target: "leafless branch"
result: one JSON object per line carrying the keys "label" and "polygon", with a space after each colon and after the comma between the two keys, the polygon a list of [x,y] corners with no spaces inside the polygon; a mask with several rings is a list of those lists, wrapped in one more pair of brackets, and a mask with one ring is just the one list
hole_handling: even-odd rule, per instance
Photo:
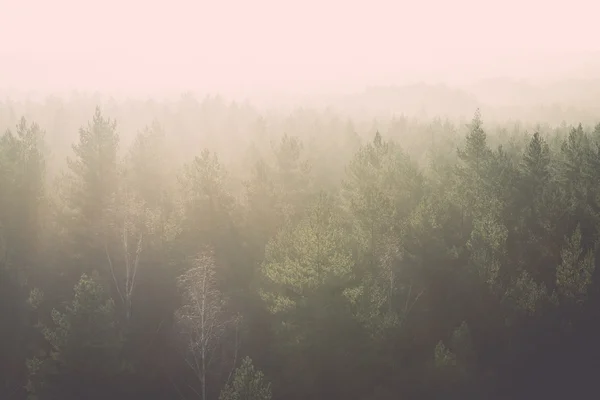
{"label": "leafless branch", "polygon": [[415,304],[417,303],[420,297],[424,294],[425,290],[421,290],[411,301],[411,296],[413,284],[411,283],[409,287],[409,291],[406,300],[401,322],[405,322],[404,321],[410,313]]}
{"label": "leafless branch", "polygon": [[181,392],[178,387],[172,379],[170,375],[169,376],[169,380],[173,386],[177,393],[180,397],[183,400],[185,400],[185,398]]}
{"label": "leafless branch", "polygon": [[234,321],[235,327],[235,332],[234,353],[232,367],[229,374],[226,382],[229,383],[236,367],[239,347],[239,330],[240,318],[241,317],[237,316]]}
{"label": "leafless branch", "polygon": [[116,277],[112,261],[109,252],[108,247],[105,243],[105,250],[107,258],[111,273],[112,276],[115,284],[116,289],[123,304],[125,304],[125,300],[123,296],[119,287],[118,281]]}
{"label": "leafless branch", "polygon": [[217,287],[214,260],[211,252],[202,252],[193,262],[193,267],[181,276],[178,281],[183,300],[183,306],[176,312],[177,322],[181,332],[187,334],[187,344],[188,352],[187,363],[195,372],[201,384],[202,392],[201,398],[206,400],[206,377],[216,349],[231,321],[227,319],[223,308],[224,299]]}
{"label": "leafless branch", "polygon": [[122,237],[122,243],[124,258],[125,279],[123,285],[119,284],[115,271],[115,269],[108,250],[108,245],[105,245],[105,249],[108,261],[115,286],[121,300],[125,308],[125,315],[128,322],[131,317],[131,312],[134,290],[136,283],[136,279],[140,258],[143,248],[143,233],[140,232],[133,260],[131,258],[132,256],[129,247],[129,233],[127,217],[126,216],[123,222]]}

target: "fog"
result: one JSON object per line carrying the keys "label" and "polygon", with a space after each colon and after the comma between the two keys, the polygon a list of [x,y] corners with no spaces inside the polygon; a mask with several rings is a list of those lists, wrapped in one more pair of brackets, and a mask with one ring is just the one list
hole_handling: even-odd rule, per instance
{"label": "fog", "polygon": [[450,2],[438,1],[298,1],[169,1],[109,0],[98,2],[67,0],[45,1],[26,0],[20,1],[0,0],[0,91],[11,93],[55,93],[73,90],[98,91],[115,95],[175,95],[185,91],[218,93],[234,98],[271,98],[275,95],[316,95],[359,91],[370,85],[397,85],[421,82],[466,85],[485,78],[507,77],[549,81],[565,78],[598,78],[600,69],[599,44],[595,31],[597,8],[592,1],[551,2],[514,0],[499,2],[464,0]]}
{"label": "fog", "polygon": [[600,49],[597,11],[590,2],[496,1],[278,1],[0,0],[0,400],[233,400],[564,399],[597,396],[600,371]]}

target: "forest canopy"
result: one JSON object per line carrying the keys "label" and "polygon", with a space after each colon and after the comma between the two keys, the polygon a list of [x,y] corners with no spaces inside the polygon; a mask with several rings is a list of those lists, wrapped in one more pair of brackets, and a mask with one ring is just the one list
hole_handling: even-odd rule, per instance
{"label": "forest canopy", "polygon": [[398,115],[375,119],[355,118],[327,109],[300,108],[287,112],[262,112],[247,104],[185,96],[175,102],[136,101],[95,103],[90,99],[48,99],[45,103],[0,104],[0,191],[0,398],[5,399],[285,399],[398,399],[566,397],[592,393],[600,366],[600,281],[597,270],[600,232],[600,127],[569,123],[485,122],[486,114],[474,109],[472,119],[416,118]]}

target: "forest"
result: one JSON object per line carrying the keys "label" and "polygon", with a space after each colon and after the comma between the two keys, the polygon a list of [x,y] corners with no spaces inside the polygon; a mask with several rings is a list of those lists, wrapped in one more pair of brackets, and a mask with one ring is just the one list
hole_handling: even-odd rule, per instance
{"label": "forest", "polygon": [[586,398],[596,392],[600,366],[600,198],[600,126],[572,120],[560,124],[511,120],[486,122],[486,114],[474,108],[468,118],[414,117],[398,114],[375,118],[357,118],[325,108],[267,112],[244,103],[187,95],[173,101],[99,101],[92,97],[52,98],[39,102],[0,101],[0,334],[0,399],[46,400],[243,400],[329,400]]}

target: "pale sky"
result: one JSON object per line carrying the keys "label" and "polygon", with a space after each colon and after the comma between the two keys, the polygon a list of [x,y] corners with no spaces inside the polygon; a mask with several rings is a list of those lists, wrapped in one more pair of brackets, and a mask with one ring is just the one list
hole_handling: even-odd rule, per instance
{"label": "pale sky", "polygon": [[292,1],[280,0],[223,0],[217,1],[193,0],[0,0],[0,88],[114,90],[206,89],[227,92],[280,89],[305,90],[351,87],[424,79],[449,80],[474,78],[486,75],[533,74],[543,65],[544,71],[561,69],[557,63],[570,61],[568,56],[554,60],[551,65],[532,61],[533,56],[545,52],[587,52],[600,50],[598,24],[599,6],[592,0],[550,1],[528,0],[481,1],[470,0],[369,1],[313,0]]}

